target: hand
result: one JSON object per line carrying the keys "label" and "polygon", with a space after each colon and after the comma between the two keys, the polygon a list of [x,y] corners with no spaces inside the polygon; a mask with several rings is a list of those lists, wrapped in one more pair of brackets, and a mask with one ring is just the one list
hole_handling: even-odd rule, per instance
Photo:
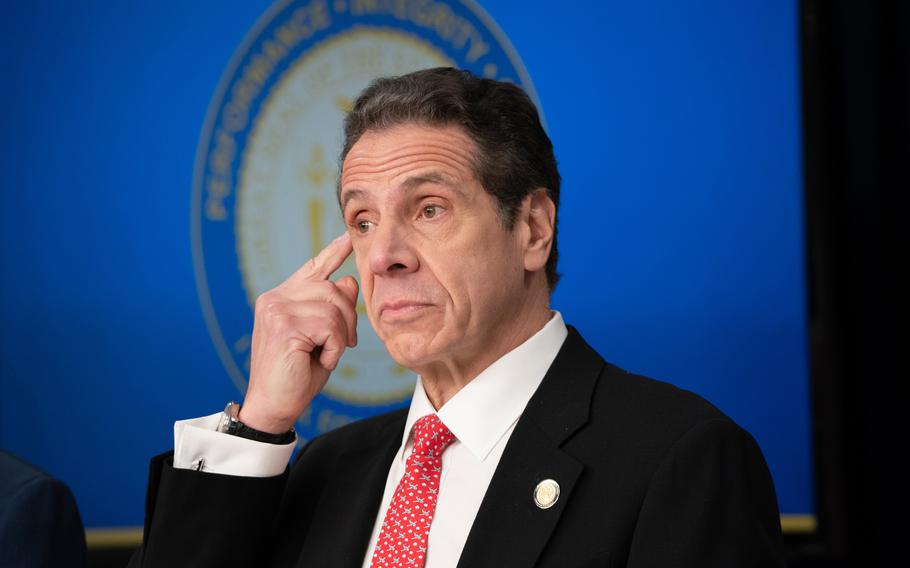
{"label": "hand", "polygon": [[252,341],[250,381],[239,420],[254,429],[277,434],[289,431],[297,418],[323,388],[345,349],[356,345],[356,303],[359,287],[354,277],[346,276],[334,284],[329,278],[352,252],[350,236],[346,233],[336,239],[276,288],[262,294],[256,301]]}

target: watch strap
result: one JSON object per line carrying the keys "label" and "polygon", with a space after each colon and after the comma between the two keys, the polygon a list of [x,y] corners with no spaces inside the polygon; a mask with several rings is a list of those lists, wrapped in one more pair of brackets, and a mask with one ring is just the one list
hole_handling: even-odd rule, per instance
{"label": "watch strap", "polygon": [[228,434],[260,442],[281,445],[286,445],[292,443],[296,438],[296,434],[293,428],[287,432],[279,434],[274,434],[258,430],[248,426],[241,422],[238,418],[240,409],[240,405],[232,401],[226,407],[218,431]]}

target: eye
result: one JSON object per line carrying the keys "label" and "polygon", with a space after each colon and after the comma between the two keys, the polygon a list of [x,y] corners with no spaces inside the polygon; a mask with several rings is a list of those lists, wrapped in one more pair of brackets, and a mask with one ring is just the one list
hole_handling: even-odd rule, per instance
{"label": "eye", "polygon": [[422,208],[422,214],[424,218],[433,218],[437,216],[439,207],[435,205],[427,205]]}
{"label": "eye", "polygon": [[365,220],[361,219],[354,221],[353,226],[358,232],[362,234],[368,232],[371,226],[372,226],[372,222]]}

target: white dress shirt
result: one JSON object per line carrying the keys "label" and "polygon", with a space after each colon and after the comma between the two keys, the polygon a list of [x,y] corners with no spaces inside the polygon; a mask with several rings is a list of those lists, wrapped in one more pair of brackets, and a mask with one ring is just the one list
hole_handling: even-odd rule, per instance
{"label": "white dress shirt", "polygon": [[[457,439],[442,454],[442,468],[438,501],[429,534],[425,568],[454,568],[457,564],[476,515],[501,456],[519,418],[555,358],[568,333],[560,312],[555,312],[549,322],[532,337],[493,363],[453,396],[443,407],[436,411],[426,396],[419,376],[406,422],[401,446],[392,462],[363,566],[369,567],[385,514],[404,471],[407,458],[412,448],[411,429],[419,418],[435,412]],[[175,448],[174,467],[234,475],[262,477],[282,474],[295,444],[284,446],[262,443],[213,431],[222,415],[218,413],[204,418],[180,421],[175,424]]]}

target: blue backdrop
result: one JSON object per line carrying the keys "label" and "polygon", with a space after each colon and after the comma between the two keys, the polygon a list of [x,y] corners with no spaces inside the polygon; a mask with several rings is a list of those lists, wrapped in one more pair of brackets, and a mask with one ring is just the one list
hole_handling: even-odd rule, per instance
{"label": "blue backdrop", "polygon": [[[535,84],[564,178],[560,233],[562,279],[553,303],[612,363],[695,390],[715,403],[756,436],[770,462],[783,513],[813,512],[808,383],[799,116],[797,8],[792,0],[729,1],[573,2],[482,0],[481,4],[511,40]],[[223,69],[269,1],[161,2],[5,2],[0,20],[2,76],[2,256],[0,260],[0,444],[71,484],[88,527],[141,525],[148,457],[172,446],[172,420],[212,413],[240,395],[219,360],[205,326],[194,280],[190,243],[190,198],[195,154],[206,111]]]}

